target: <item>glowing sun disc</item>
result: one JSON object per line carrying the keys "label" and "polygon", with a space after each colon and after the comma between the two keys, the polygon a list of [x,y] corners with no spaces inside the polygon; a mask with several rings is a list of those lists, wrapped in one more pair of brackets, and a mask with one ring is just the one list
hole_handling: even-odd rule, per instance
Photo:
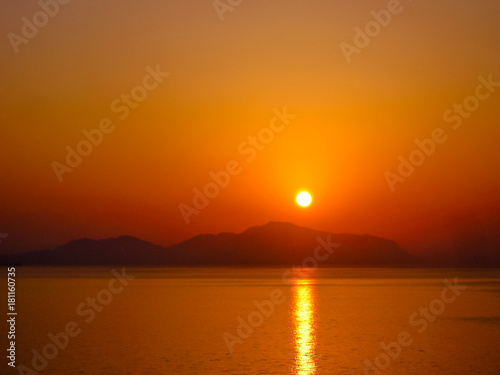
{"label": "glowing sun disc", "polygon": [[308,192],[302,191],[297,195],[296,200],[299,205],[303,207],[309,206],[310,205],[312,201],[312,197],[311,196]]}

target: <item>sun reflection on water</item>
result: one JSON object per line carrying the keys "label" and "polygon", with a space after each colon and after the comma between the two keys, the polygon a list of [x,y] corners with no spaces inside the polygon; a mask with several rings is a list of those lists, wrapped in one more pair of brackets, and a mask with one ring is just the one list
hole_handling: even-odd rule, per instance
{"label": "sun reflection on water", "polygon": [[293,292],[293,299],[294,303],[293,310],[294,329],[295,351],[295,366],[297,375],[310,375],[316,373],[315,351],[316,347],[315,318],[315,303],[313,286],[310,280],[296,280]]}

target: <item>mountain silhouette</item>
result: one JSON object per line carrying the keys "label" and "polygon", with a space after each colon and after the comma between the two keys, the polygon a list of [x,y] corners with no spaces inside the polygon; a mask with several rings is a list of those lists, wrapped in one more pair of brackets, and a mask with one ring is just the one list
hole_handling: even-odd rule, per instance
{"label": "mountain silhouette", "polygon": [[202,234],[168,247],[163,247],[129,236],[99,240],[87,239],[76,240],[51,250],[33,251],[21,254],[12,254],[0,258],[0,264],[78,266],[120,265],[137,266],[292,266],[311,265],[311,260],[317,254],[317,261],[319,266],[411,266],[422,265],[422,261],[405,251],[393,241],[369,235],[343,234],[336,234],[300,227],[290,223],[271,222],[265,225],[252,227],[241,233]]}

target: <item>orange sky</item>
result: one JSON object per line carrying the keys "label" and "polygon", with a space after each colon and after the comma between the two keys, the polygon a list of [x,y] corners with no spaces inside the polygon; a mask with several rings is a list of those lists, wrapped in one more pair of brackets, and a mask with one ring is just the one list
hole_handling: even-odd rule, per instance
{"label": "orange sky", "polygon": [[[394,239],[410,249],[436,251],[449,245],[463,228],[470,227],[489,238],[498,233],[500,212],[498,160],[500,88],[482,88],[479,106],[455,131],[443,118],[444,112],[476,92],[480,76],[500,83],[500,3],[493,1],[402,1],[388,24],[348,63],[339,45],[344,42],[354,46],[355,27],[363,28],[374,16],[369,12],[387,10],[388,1],[245,1],[223,14],[221,20],[211,1],[74,1],[51,8],[55,14],[27,41],[14,47],[12,33],[22,38],[23,16],[30,21],[41,10],[39,3],[5,0],[0,15],[1,41],[0,172],[2,182],[0,232],[10,234],[0,245],[5,252],[52,247],[80,237],[102,238],[128,234],[166,246],[200,233],[236,232],[270,221],[284,221],[334,232],[368,233]],[[194,187],[202,190],[211,179],[208,173],[222,171],[231,160],[237,160],[242,171],[186,225],[178,205],[192,205]],[[447,136],[404,183],[396,183],[394,193],[386,182],[385,171],[397,172],[400,154],[406,158],[416,148],[414,140],[428,138],[439,127]],[[52,163],[65,163],[67,145],[74,148],[85,138],[81,131],[95,129],[107,117],[114,127],[71,173],[64,173],[60,183]],[[295,116],[250,162],[237,148],[250,137],[257,136],[283,108]],[[148,96],[122,120],[111,104],[133,90]],[[170,73],[150,91],[138,88],[149,73],[147,67]],[[307,210],[296,205],[294,197],[302,189],[310,191],[315,201]]]}

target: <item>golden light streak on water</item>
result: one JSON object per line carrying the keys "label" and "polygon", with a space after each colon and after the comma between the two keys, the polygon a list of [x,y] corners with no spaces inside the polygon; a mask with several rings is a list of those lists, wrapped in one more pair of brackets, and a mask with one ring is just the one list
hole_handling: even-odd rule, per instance
{"label": "golden light streak on water", "polygon": [[315,318],[315,303],[313,287],[310,280],[297,280],[293,291],[294,305],[293,311],[294,327],[294,336],[296,353],[295,356],[295,366],[297,375],[311,375],[316,373],[315,351],[316,347]]}

